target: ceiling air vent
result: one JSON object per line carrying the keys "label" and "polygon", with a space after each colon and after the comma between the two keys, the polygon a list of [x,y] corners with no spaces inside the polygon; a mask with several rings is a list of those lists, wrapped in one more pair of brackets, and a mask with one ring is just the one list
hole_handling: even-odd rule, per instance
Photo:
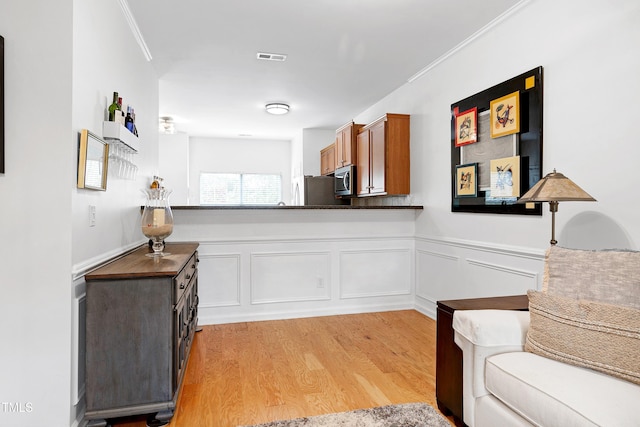
{"label": "ceiling air vent", "polygon": [[284,54],[266,53],[262,52],[258,52],[257,55],[257,59],[263,60],[278,61],[285,61],[287,57],[288,56]]}

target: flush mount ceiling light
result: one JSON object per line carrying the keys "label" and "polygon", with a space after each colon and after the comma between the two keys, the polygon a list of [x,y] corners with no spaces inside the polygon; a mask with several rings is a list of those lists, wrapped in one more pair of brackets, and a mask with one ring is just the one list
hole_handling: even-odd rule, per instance
{"label": "flush mount ceiling light", "polygon": [[289,112],[289,105],[281,103],[270,103],[265,106],[266,111],[271,114],[277,115],[281,115],[285,114]]}

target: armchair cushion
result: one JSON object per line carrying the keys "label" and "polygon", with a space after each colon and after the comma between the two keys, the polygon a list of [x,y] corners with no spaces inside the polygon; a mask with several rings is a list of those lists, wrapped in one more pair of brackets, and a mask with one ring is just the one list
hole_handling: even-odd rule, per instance
{"label": "armchair cushion", "polygon": [[[640,387],[628,382],[592,370],[566,364],[547,358],[525,352],[513,352],[495,355],[487,359],[486,374],[488,390],[498,399],[533,425],[550,427],[625,426],[638,426],[638,402],[640,402]],[[480,422],[480,418],[487,420],[479,407],[475,425],[495,426],[508,424],[489,424]]]}
{"label": "armchair cushion", "polygon": [[635,383],[640,385],[640,310],[626,307],[564,297],[536,291],[529,291],[530,324],[525,346],[526,351],[563,362],[592,369]]}

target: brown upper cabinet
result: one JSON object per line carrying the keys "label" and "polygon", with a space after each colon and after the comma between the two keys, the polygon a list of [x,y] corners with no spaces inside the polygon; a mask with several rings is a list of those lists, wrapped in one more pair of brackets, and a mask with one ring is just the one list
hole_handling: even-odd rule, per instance
{"label": "brown upper cabinet", "polygon": [[328,175],[334,172],[336,163],[335,148],[335,141],[334,143],[326,147],[321,150],[321,175]]}
{"label": "brown upper cabinet", "polygon": [[362,128],[357,136],[357,196],[392,195],[406,195],[410,193],[410,116],[402,114],[387,114]]}
{"label": "brown upper cabinet", "polygon": [[348,165],[354,164],[356,159],[356,142],[357,134],[364,125],[356,124],[352,121],[339,128],[336,132],[335,155],[336,160],[335,167],[336,169]]}

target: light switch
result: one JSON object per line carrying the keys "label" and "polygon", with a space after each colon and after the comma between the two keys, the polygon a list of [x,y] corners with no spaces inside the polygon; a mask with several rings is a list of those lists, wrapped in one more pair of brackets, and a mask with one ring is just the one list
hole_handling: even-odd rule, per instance
{"label": "light switch", "polygon": [[96,224],[96,206],[92,205],[89,205],[89,225],[90,227],[94,227]]}

